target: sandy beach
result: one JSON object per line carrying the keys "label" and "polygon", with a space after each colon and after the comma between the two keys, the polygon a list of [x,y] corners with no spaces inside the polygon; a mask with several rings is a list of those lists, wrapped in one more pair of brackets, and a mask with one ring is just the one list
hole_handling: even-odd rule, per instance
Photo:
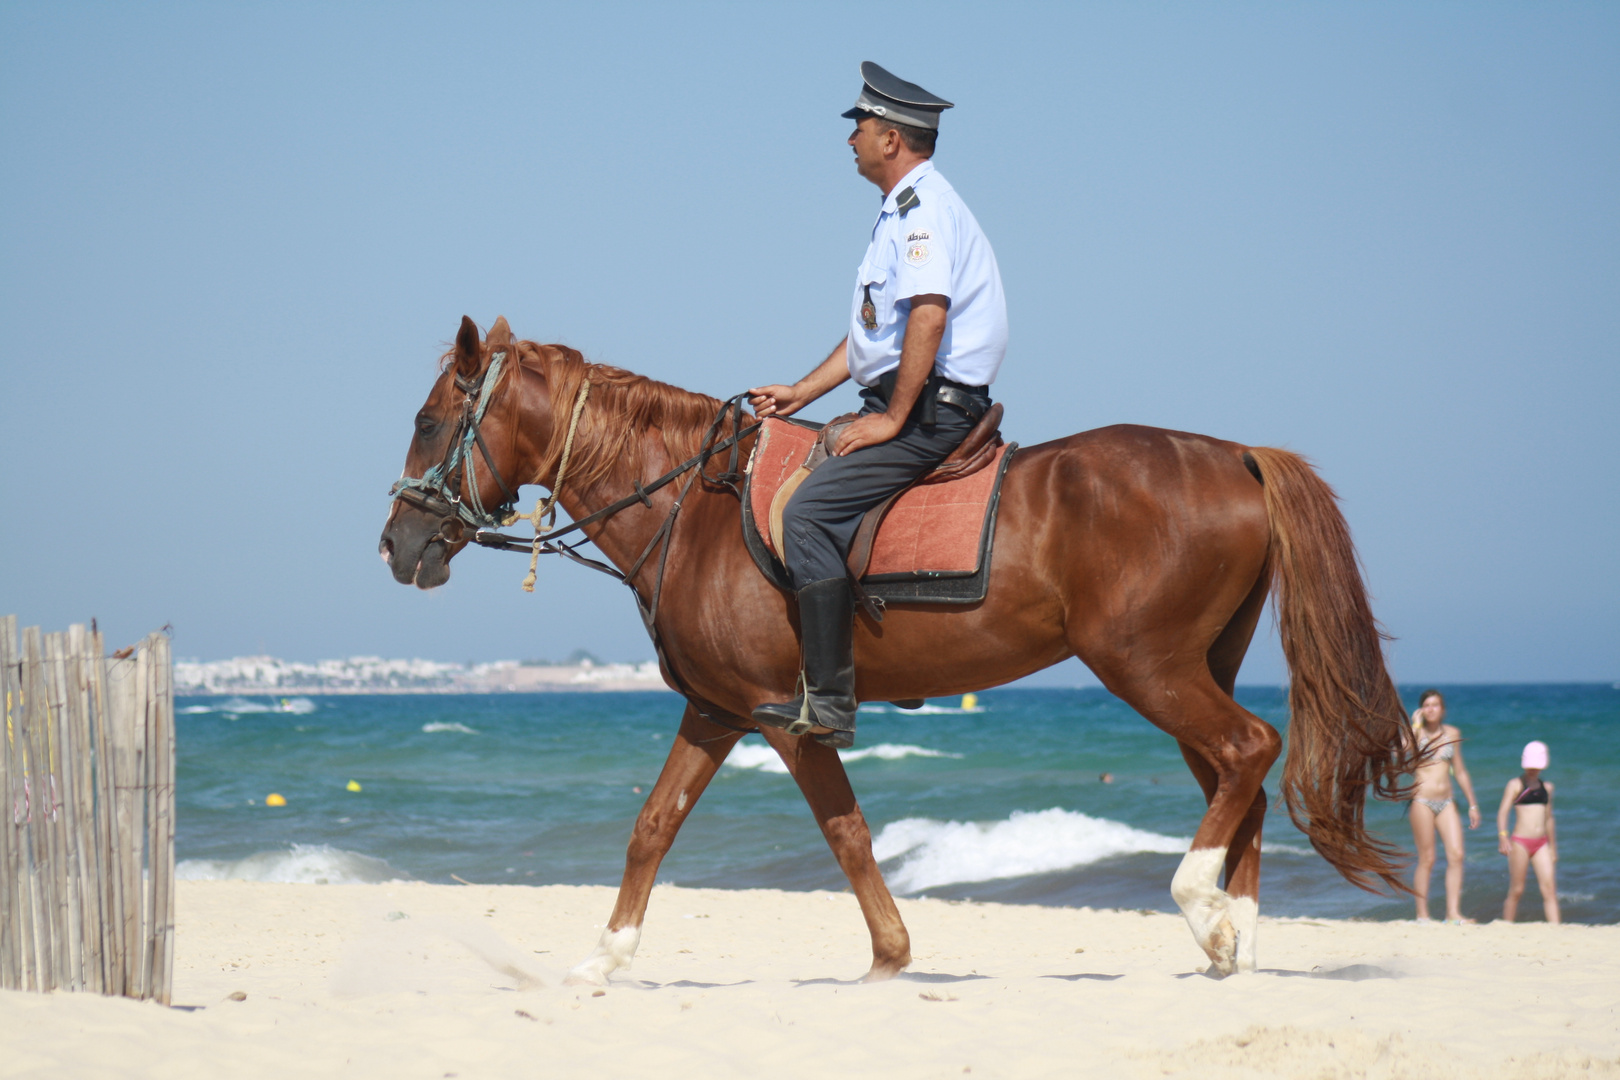
{"label": "sandy beach", "polygon": [[0,993],[0,1077],[369,1077],[696,1076],[1507,1077],[1620,1076],[1620,926],[1461,925],[1262,919],[1261,974],[1210,980],[1182,920],[1172,915],[920,900],[900,901],[917,957],[909,974],[888,984],[858,985],[869,959],[860,911],[848,893],[656,889],[635,966],[604,990],[563,985],[566,970],[589,952],[612,905],[611,888],[391,884],[335,886],[181,881],[175,1009],[89,995]]}

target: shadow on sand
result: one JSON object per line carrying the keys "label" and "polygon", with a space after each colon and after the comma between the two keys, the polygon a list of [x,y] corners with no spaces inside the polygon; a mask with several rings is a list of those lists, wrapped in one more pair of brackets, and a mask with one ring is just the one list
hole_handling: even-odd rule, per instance
{"label": "shadow on sand", "polygon": [[[1305,978],[1341,981],[1363,981],[1373,979],[1394,979],[1402,977],[1400,973],[1372,965],[1354,964],[1343,967],[1328,969],[1318,967],[1309,971],[1278,969],[1261,969],[1255,974],[1287,978]],[[1210,971],[1179,973],[1175,977],[1179,979],[1202,977],[1217,979],[1222,977]]]}
{"label": "shadow on sand", "polygon": [[[907,972],[896,975],[893,981],[929,984],[953,983],[988,979],[992,977],[975,973],[964,975],[958,975],[947,973],[921,972]],[[796,986],[824,985],[863,985],[863,979],[818,978],[814,979],[793,980]]]}

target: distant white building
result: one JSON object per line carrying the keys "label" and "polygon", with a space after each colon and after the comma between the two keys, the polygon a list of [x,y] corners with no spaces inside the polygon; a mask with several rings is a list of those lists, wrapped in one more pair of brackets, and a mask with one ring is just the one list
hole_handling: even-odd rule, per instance
{"label": "distant white building", "polygon": [[397,693],[510,692],[665,689],[657,662],[597,664],[588,659],[574,665],[534,665],[508,660],[472,666],[418,659],[386,659],[370,656],[304,663],[263,656],[204,662],[175,661],[174,680],[176,694]]}

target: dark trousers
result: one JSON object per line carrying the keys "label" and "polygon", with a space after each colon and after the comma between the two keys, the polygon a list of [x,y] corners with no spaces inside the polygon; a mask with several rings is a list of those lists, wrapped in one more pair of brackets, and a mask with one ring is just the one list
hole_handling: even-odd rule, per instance
{"label": "dark trousers", "polygon": [[[916,408],[895,439],[839,457],[828,457],[800,486],[783,510],[784,561],[795,588],[847,574],[845,559],[864,513],[944,460],[965,438],[976,423],[964,410],[943,402],[935,405],[935,423],[925,426],[917,421],[921,410]],[[879,391],[865,390],[862,415],[884,411],[884,399]]]}

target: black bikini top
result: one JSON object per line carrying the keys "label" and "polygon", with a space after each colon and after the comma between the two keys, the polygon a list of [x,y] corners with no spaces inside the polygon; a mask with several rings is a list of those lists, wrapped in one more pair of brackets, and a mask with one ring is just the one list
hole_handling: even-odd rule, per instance
{"label": "black bikini top", "polygon": [[1526,785],[1519,796],[1515,801],[1515,805],[1545,805],[1549,802],[1547,791],[1542,781],[1538,778],[1535,782],[1536,786],[1532,788]]}

